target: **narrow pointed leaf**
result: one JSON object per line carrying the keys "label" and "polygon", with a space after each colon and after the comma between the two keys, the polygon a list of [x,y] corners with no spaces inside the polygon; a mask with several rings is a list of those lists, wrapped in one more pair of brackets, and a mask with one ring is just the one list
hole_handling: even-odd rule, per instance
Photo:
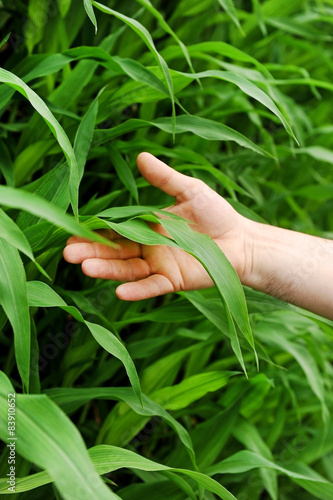
{"label": "narrow pointed leaf", "polygon": [[69,188],[71,197],[71,201],[74,213],[77,217],[78,213],[78,169],[76,157],[70,142],[64,130],[41,98],[21,79],[12,73],[0,67],[0,81],[8,85],[16,90],[29,100],[30,103],[43,118],[56,138],[67,159],[70,169],[70,181]]}
{"label": "narrow pointed leaf", "polygon": [[29,392],[30,354],[31,333],[30,326],[30,318],[26,285],[26,276],[22,261],[17,250],[4,239],[0,239],[0,303],[11,324],[14,334],[14,342],[15,354],[17,365],[25,390]]}
{"label": "narrow pointed leaf", "polygon": [[88,16],[95,28],[95,33],[97,33],[97,23],[95,15],[92,4],[92,0],[83,0],[85,10],[86,10]]}
{"label": "narrow pointed leaf", "polygon": [[111,331],[97,324],[85,320],[77,308],[73,306],[68,306],[66,303],[54,290],[44,283],[40,282],[28,282],[27,286],[28,288],[29,305],[36,307],[59,307],[72,315],[78,321],[86,325],[97,342],[107,351],[117,358],[121,360],[126,370],[134,391],[140,402],[142,398],[140,383],[135,366],[126,348]]}
{"label": "narrow pointed leaf", "polygon": [[44,199],[34,194],[18,189],[2,186],[0,186],[0,204],[12,208],[24,210],[48,221],[61,228],[65,229],[68,233],[80,236],[111,246],[114,245],[110,241],[103,238],[96,233],[77,223],[73,218],[57,207],[48,202]]}
{"label": "narrow pointed leaf", "polygon": [[164,74],[172,105],[172,129],[174,134],[176,121],[175,108],[175,102],[172,78],[167,64],[156,48],[153,40],[151,35],[145,27],[135,19],[126,16],[106,6],[92,0],[93,5],[103,12],[110,14],[114,16],[122,21],[133,29],[144,42],[155,58],[162,70],[163,74]]}
{"label": "narrow pointed leaf", "polygon": [[[16,421],[16,439],[15,443],[17,452],[28,460],[40,467],[47,470],[50,479],[54,481],[63,498],[70,500],[87,495],[93,500],[106,500],[119,499],[103,482],[97,473],[90,459],[82,437],[76,427],[57,405],[45,395],[27,395],[17,394],[15,411]],[[5,442],[8,435],[7,423],[8,403],[8,380],[2,371],[0,373],[0,436]]]}

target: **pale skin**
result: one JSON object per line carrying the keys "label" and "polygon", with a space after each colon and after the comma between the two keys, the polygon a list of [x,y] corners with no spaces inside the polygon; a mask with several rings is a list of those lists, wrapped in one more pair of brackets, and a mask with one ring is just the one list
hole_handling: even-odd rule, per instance
{"label": "pale skin", "polygon": [[[136,160],[140,172],[149,183],[175,198],[175,204],[165,209],[193,222],[192,229],[209,235],[222,250],[234,268],[243,284],[333,320],[333,241],[259,223],[250,220],[237,213],[230,204],[202,181],[185,175],[178,172],[148,153],[141,153]],[[115,248],[73,236],[69,239],[64,250],[64,259],[71,263],[81,264],[83,273],[91,277],[123,282],[115,289],[119,299],[133,301],[145,299],[173,292],[207,288],[213,286],[213,282],[203,267],[196,259],[180,249],[161,245],[152,246],[142,245],[124,238],[112,231],[104,230],[101,234],[117,243]],[[157,231],[166,234],[159,224],[152,227]]]}

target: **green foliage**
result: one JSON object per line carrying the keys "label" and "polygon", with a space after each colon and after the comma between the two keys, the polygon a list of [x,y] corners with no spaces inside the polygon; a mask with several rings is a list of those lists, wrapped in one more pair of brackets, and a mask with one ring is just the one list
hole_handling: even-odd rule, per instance
{"label": "green foliage", "polygon": [[[0,494],[8,493],[7,395],[16,390],[16,493],[21,499],[68,498],[146,498],[150,500],[225,499],[252,500],[329,499],[333,497],[332,353],[333,323],[242,286],[226,258],[208,237],[194,232],[179,218],[162,219],[160,209],[173,203],[168,196],[149,186],[139,175],[134,160],[140,151],[151,151],[177,170],[202,179],[247,217],[329,238],[333,237],[333,207],[332,46],[332,0],[253,0],[151,1],[31,0],[27,2],[0,0],[0,82],[0,363],[0,436],[2,440]],[[115,297],[116,282],[88,279],[78,268],[62,262],[62,250],[70,234],[105,242],[93,229],[112,228],[135,241],[181,247],[201,261],[217,285],[213,289],[174,294],[135,303],[123,303]],[[146,222],[162,223],[173,239],[154,232]]]}

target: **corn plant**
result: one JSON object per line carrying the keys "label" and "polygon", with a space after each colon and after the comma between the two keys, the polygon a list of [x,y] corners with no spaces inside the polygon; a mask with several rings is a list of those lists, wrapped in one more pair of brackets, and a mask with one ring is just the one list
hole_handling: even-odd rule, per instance
{"label": "corn plant", "polygon": [[[332,349],[333,322],[243,286],[225,256],[208,236],[194,232],[183,218],[165,218],[162,209],[173,203],[170,197],[149,185],[139,174],[134,160],[140,151],[150,151],[177,170],[204,181],[250,219],[329,238],[333,236],[332,32],[333,0],[185,0],[164,2],[160,0],[103,1],[81,0],[0,0],[0,345],[0,435],[2,442],[0,461],[0,493],[15,495],[21,499],[65,499],[248,500],[333,499]],[[111,245],[97,230],[111,229],[132,240],[148,245],[172,245],[191,254],[202,263],[216,285],[210,289],[177,293],[138,302],[123,302],[115,296],[116,281],[89,278],[61,258],[66,241],[72,234]],[[159,223],[169,231],[170,239],[154,231],[147,222]]]}

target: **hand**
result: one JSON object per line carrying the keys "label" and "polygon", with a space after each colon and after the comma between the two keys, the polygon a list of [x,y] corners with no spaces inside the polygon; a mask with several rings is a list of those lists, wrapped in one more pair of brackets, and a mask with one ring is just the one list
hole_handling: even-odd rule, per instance
{"label": "hand", "polygon": [[[118,287],[116,291],[118,298],[125,300],[140,300],[176,291],[198,289],[213,286],[213,282],[203,267],[194,257],[179,249],[161,245],[152,246],[142,245],[124,238],[112,231],[101,231],[101,234],[119,244],[117,249],[76,237],[70,237],[64,250],[64,259],[71,263],[81,263],[83,271],[87,276],[126,282]],[[175,204],[165,210],[179,215],[193,222],[192,229],[207,234],[213,238],[235,269],[241,280],[245,283],[248,254],[246,247],[248,227],[251,222],[236,212],[230,204],[200,180],[179,173],[148,153],[141,153],[136,160],[141,173],[149,183],[175,198]],[[166,234],[161,225],[156,224],[152,227],[161,234]]]}

